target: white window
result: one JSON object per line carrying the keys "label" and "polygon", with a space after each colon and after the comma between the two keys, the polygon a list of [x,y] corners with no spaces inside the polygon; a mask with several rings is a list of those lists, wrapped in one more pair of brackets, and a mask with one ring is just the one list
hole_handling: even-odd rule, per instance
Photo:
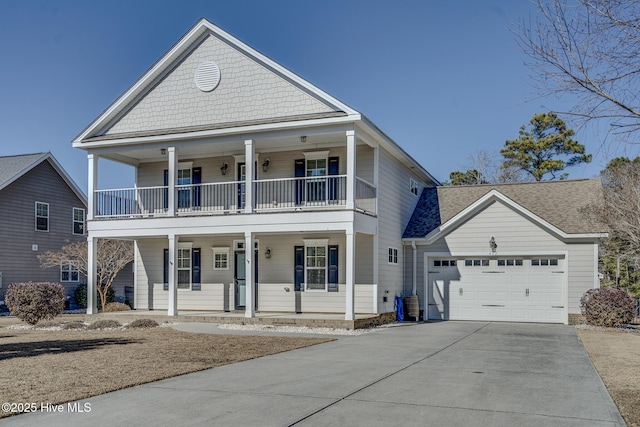
{"label": "white window", "polygon": [[73,234],[80,235],[85,235],[85,210],[82,208],[73,208]]}
{"label": "white window", "polygon": [[418,194],[418,184],[414,179],[410,178],[410,192],[415,195],[417,196]]}
{"label": "white window", "polygon": [[305,239],[305,286],[306,290],[315,291],[326,291],[328,280],[327,268],[328,264],[328,253],[327,249],[328,245],[328,239]]}
{"label": "white window", "polygon": [[35,202],[35,214],[36,218],[35,225],[37,231],[49,231],[49,204],[41,202]]}
{"label": "white window", "polygon": [[178,289],[191,289],[191,276],[192,278],[191,269],[192,265],[191,264],[191,244],[185,245],[179,244],[178,253],[177,265],[178,275]]}
{"label": "white window", "polygon": [[396,248],[389,247],[388,250],[388,263],[391,264],[398,264],[398,249]]}
{"label": "white window", "polygon": [[213,270],[229,270],[229,252],[230,252],[228,247],[212,247],[213,253]]}
{"label": "white window", "polygon": [[79,271],[76,264],[72,262],[61,264],[61,282],[79,282]]}

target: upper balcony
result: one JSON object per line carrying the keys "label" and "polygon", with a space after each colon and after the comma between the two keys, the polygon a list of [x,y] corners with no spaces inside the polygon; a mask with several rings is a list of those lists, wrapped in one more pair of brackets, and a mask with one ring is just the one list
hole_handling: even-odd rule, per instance
{"label": "upper balcony", "polygon": [[[243,181],[232,181],[219,183],[177,184],[174,189],[174,197],[169,197],[170,186],[160,186],[99,190],[94,191],[94,219],[120,219],[168,216],[193,215],[234,214],[256,212],[272,212],[344,209],[348,206],[347,199],[347,175],[342,175],[272,179],[259,179],[252,182],[253,194],[251,207],[247,207],[247,183]],[[355,177],[355,199],[353,205],[356,210],[372,215],[376,215],[376,187],[371,183],[361,178]],[[170,209],[170,199],[175,201],[175,209]]]}
{"label": "upper balcony", "polygon": [[[377,215],[377,145],[366,143],[351,130],[321,133],[317,130],[313,136],[282,136],[247,139],[173,141],[164,146],[152,145],[129,148],[114,144],[103,150],[99,155],[89,154],[89,209],[88,216],[90,220],[117,220],[146,218],[220,215],[341,210],[357,211],[372,216]],[[135,170],[135,184],[122,188],[99,189],[97,183],[97,157],[116,160],[132,165]]]}

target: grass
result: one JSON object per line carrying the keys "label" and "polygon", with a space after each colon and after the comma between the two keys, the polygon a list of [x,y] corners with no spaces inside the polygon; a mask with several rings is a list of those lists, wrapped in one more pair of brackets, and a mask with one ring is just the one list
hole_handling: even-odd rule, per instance
{"label": "grass", "polygon": [[[59,404],[162,379],[326,342],[333,339],[321,338],[194,334],[178,331],[168,327],[160,327],[148,329],[84,330],[50,330],[10,329],[0,327],[0,392],[2,402],[29,402]],[[18,321],[5,318],[0,320],[1,327]],[[0,418],[13,414],[0,412]]]}
{"label": "grass", "polygon": [[585,329],[579,329],[578,332],[584,346],[620,412],[629,427],[640,427],[640,369],[638,368],[640,359],[640,333],[634,333],[612,330],[605,331]]}

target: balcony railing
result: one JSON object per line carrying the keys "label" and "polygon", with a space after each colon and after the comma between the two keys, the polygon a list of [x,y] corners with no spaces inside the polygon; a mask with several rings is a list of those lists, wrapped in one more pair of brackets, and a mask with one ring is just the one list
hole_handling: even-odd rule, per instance
{"label": "balcony railing", "polygon": [[[312,209],[333,209],[343,207],[347,204],[347,177],[343,175],[331,176],[275,179],[269,180],[257,180],[253,182],[254,196],[253,210],[257,212],[272,211],[294,211]],[[169,196],[167,186],[101,190],[94,191],[95,212],[94,219],[167,216]],[[177,215],[193,214],[228,214],[244,212],[246,197],[246,185],[244,181],[183,185],[177,185],[175,201]],[[376,187],[364,180],[356,178],[355,205],[357,209],[374,214],[376,210]]]}

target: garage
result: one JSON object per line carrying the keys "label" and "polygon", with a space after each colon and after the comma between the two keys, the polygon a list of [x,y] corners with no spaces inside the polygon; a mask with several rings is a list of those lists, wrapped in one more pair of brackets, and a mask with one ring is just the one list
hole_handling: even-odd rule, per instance
{"label": "garage", "polygon": [[472,320],[495,321],[563,323],[565,318],[565,257],[544,255],[545,256],[519,256],[485,257],[472,256],[460,257],[425,257],[425,269],[428,273],[427,291],[428,295],[428,320]]}

